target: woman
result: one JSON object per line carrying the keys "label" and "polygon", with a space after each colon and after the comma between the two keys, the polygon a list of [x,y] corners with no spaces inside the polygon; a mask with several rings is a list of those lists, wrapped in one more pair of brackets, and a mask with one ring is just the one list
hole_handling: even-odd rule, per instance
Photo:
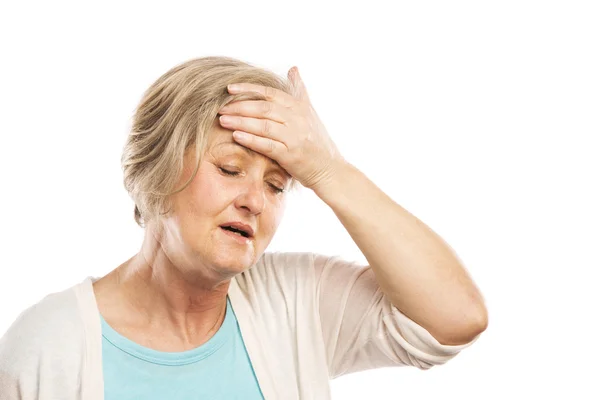
{"label": "woman", "polygon": [[[149,89],[138,106],[122,159],[125,186],[135,203],[134,218],[146,233],[139,252],[102,278],[89,277],[67,290],[49,295],[20,315],[0,341],[0,399],[261,399],[329,399],[329,380],[343,374],[379,367],[409,365],[424,369],[444,363],[475,341],[487,324],[487,313],[481,294],[451,250],[428,227],[390,199],[341,155],[314,111],[297,69],[292,67],[286,79],[229,57],[206,57],[185,62],[164,74]],[[369,265],[346,262],[339,257],[308,253],[265,252],[282,218],[288,192],[299,184],[314,191],[336,214],[367,259]]]}

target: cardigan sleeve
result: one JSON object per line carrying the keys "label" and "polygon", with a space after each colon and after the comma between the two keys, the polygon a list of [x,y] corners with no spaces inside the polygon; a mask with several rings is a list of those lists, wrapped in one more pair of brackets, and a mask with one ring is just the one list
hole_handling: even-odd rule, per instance
{"label": "cardigan sleeve", "polygon": [[[31,316],[37,313],[38,304],[35,304],[22,311],[4,334],[0,338],[0,400],[33,400],[40,397],[39,388],[37,382],[37,376],[39,372],[39,355],[30,350],[37,347],[36,336],[32,329],[34,323]],[[43,328],[38,326],[35,328]]]}
{"label": "cardigan sleeve", "polygon": [[478,336],[468,343],[460,345],[442,345],[425,329],[402,313],[391,303],[380,289],[372,269],[367,265],[347,261],[338,256],[327,256],[313,253],[313,264],[315,275],[317,305],[331,379],[350,373],[383,367],[402,366],[413,366],[423,370],[445,363],[476,341]]}
{"label": "cardigan sleeve", "polygon": [[81,391],[80,378],[82,365],[85,361],[83,354],[83,329],[78,314],[74,295],[69,290],[48,295],[38,302],[22,311],[17,318],[0,338],[0,400],[47,400],[52,399],[79,400]]}
{"label": "cardigan sleeve", "polygon": [[34,397],[24,397],[18,379],[12,372],[6,362],[8,358],[5,353],[6,353],[8,349],[3,337],[0,341],[0,400],[23,400],[34,399]]}

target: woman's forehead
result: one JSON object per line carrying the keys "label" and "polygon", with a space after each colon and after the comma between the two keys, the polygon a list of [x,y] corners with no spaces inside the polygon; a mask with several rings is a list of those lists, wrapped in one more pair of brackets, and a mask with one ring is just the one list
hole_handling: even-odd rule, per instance
{"label": "woman's forehead", "polygon": [[259,153],[239,144],[232,139],[230,140],[225,140],[215,141],[211,146],[211,151],[215,155],[223,155],[228,154],[243,153],[247,154],[250,158],[261,158],[263,157],[268,160],[271,165],[277,169],[281,169],[284,174],[289,175],[286,170],[279,165],[276,161]]}
{"label": "woman's forehead", "polygon": [[233,141],[222,141],[212,145],[212,149],[217,151],[220,153],[242,152],[242,151],[251,157],[255,157],[260,154],[256,152]]}

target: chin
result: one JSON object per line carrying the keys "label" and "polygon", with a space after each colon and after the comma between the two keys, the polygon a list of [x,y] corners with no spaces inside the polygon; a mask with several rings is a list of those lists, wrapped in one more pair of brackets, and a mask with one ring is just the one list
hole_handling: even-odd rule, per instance
{"label": "chin", "polygon": [[255,252],[253,248],[246,251],[241,251],[229,248],[225,246],[218,246],[211,254],[212,263],[217,269],[222,270],[224,274],[231,273],[240,273],[251,267],[256,261]]}

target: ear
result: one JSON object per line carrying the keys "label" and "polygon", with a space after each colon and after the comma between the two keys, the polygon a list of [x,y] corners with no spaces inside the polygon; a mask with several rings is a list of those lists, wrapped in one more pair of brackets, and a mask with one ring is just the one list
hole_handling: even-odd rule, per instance
{"label": "ear", "polygon": [[309,101],[308,93],[305,85],[301,78],[297,67],[295,66],[288,71],[288,78],[294,84],[295,97],[303,101]]}

